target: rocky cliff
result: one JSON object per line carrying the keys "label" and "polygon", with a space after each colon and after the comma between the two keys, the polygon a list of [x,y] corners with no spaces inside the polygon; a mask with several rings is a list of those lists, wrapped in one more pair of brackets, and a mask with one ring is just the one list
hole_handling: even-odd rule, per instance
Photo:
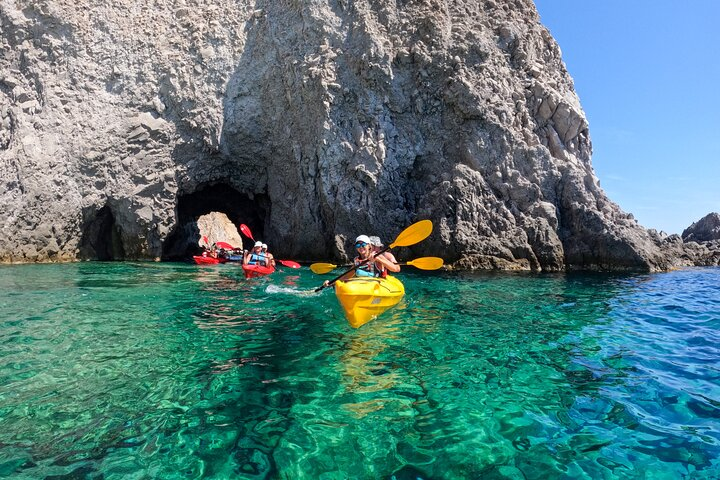
{"label": "rocky cliff", "polygon": [[720,240],[720,213],[712,212],[696,222],[695,222],[682,232],[682,239],[686,242],[706,242]]}
{"label": "rocky cliff", "polygon": [[282,257],[301,259],[344,258],[358,233],[378,234],[388,241],[416,219],[433,219],[436,232],[412,250],[413,255],[439,255],[459,267],[552,270],[586,268],[658,270],[693,262],[663,253],[662,242],[605,196],[592,170],[589,127],[555,41],[541,23],[531,0],[440,1],[215,1],[180,0],[142,4],[125,0],[111,2],[0,0],[0,206],[0,261],[54,261],[90,258],[147,259],[179,255],[198,216],[214,211],[225,213],[233,223],[246,223]]}

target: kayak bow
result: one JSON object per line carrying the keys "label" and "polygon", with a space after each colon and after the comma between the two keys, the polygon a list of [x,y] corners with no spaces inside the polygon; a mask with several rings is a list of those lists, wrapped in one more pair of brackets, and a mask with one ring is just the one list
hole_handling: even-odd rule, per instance
{"label": "kayak bow", "polygon": [[395,277],[389,276],[385,278],[367,277],[353,277],[346,281],[336,280],[335,285],[335,293],[345,313],[346,318],[353,328],[358,328],[384,312],[399,303],[405,293],[403,284]]}
{"label": "kayak bow", "polygon": [[193,260],[194,260],[196,264],[205,265],[213,265],[223,263],[225,263],[226,260],[222,258],[216,258],[208,256],[193,256]]}
{"label": "kayak bow", "polygon": [[275,268],[271,266],[264,266],[256,264],[248,264],[242,266],[246,278],[254,278],[268,275],[274,272]]}

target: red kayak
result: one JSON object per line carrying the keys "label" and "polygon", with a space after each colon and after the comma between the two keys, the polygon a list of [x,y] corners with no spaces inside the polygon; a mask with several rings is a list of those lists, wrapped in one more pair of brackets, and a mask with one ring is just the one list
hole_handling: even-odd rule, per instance
{"label": "red kayak", "polygon": [[208,256],[193,256],[193,260],[194,260],[196,264],[212,265],[216,264],[225,263],[227,259],[221,258],[215,258]]}
{"label": "red kayak", "polygon": [[264,266],[256,264],[248,264],[242,266],[246,278],[253,278],[268,275],[274,272],[275,268],[271,266]]}

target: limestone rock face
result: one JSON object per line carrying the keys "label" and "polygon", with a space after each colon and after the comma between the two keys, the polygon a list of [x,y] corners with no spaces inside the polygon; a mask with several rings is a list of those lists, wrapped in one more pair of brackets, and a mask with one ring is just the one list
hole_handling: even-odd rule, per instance
{"label": "limestone rock face", "polygon": [[142,259],[173,255],[200,239],[191,222],[212,211],[225,213],[232,224],[246,223],[282,257],[300,259],[346,258],[357,233],[376,234],[389,241],[414,220],[432,219],[434,234],[407,255],[439,255],[459,267],[546,270],[585,268],[658,270],[681,261],[662,252],[663,243],[607,198],[592,171],[589,127],[556,43],[541,23],[531,0],[437,0],[413,2],[271,2],[178,0],[149,7],[127,0],[109,2],[0,0],[0,225],[0,261],[53,261],[93,258]]}

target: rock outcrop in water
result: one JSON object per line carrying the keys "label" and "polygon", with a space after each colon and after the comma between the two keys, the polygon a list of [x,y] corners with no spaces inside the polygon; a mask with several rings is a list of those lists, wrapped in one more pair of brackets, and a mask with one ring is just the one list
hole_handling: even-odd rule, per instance
{"label": "rock outcrop in water", "polygon": [[667,251],[680,259],[680,264],[685,265],[708,266],[720,266],[720,214],[714,212],[707,215],[683,231],[682,236],[674,235],[664,239]]}
{"label": "rock outcrop in water", "polygon": [[531,0],[383,2],[267,2],[219,1],[209,5],[193,0],[145,6],[126,0],[101,2],[51,0],[39,3],[26,0],[1,3],[0,105],[1,215],[0,261],[55,261],[102,257],[138,259],[174,256],[199,238],[186,238],[198,216],[214,211],[225,213],[233,224],[245,223],[274,246],[277,255],[301,260],[345,256],[355,235],[363,231],[391,239],[414,220],[433,219],[436,232],[413,250],[412,255],[440,255],[458,267],[548,270],[583,268],[659,270],[690,262],[663,250],[663,240],[645,229],[604,195],[593,172],[588,124],[554,39],[542,25]]}
{"label": "rock outcrop in water", "polygon": [[690,226],[682,232],[682,239],[686,242],[705,242],[717,240],[720,240],[720,213],[712,212]]}
{"label": "rock outcrop in water", "polygon": [[211,212],[200,216],[195,221],[185,223],[176,236],[177,241],[173,244],[171,249],[167,249],[164,253],[168,258],[186,258],[190,254],[195,255],[210,249],[218,242],[225,242],[238,249],[244,249],[244,243],[236,227],[224,213]]}

